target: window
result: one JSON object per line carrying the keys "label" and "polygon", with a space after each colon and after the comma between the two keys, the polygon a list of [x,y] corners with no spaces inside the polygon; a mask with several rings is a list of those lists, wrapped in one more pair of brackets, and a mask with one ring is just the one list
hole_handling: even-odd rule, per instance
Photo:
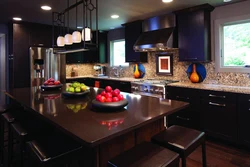
{"label": "window", "polygon": [[242,16],[233,18],[225,19],[215,20],[215,54],[216,70],[219,72],[245,72],[249,73],[250,69],[246,67],[250,67],[250,15],[246,15],[248,16]]}
{"label": "window", "polygon": [[110,42],[110,56],[111,54],[110,61],[110,65],[113,66],[129,66],[129,63],[125,63],[125,40],[123,39],[121,40],[115,40]]}

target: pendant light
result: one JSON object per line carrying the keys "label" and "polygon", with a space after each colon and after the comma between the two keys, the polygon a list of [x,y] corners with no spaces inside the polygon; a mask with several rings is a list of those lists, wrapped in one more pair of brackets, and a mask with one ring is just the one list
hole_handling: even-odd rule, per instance
{"label": "pendant light", "polygon": [[65,46],[65,40],[63,36],[62,35],[62,25],[59,25],[59,29],[60,33],[57,39],[57,45],[58,47],[62,47]]}
{"label": "pendant light", "polygon": [[[64,38],[65,40],[65,45],[72,45],[73,43],[72,36],[69,32],[69,12],[68,10],[67,17],[68,30],[68,34],[66,34]],[[68,8],[69,6],[69,0],[67,2]]]}
{"label": "pendant light", "polygon": [[[76,30],[77,31],[74,31],[72,35],[73,43],[80,43],[81,41],[81,33],[80,32]],[[77,6],[76,8],[76,29],[77,27]],[[76,0],[76,4],[77,2],[77,0]]]}
{"label": "pendant light", "polygon": [[[88,21],[87,10],[86,8],[87,4],[87,0],[85,0],[85,2],[83,4],[83,25],[82,36],[82,40],[85,41],[91,41],[91,30],[88,26],[87,28]],[[86,6],[85,4],[86,2]]]}

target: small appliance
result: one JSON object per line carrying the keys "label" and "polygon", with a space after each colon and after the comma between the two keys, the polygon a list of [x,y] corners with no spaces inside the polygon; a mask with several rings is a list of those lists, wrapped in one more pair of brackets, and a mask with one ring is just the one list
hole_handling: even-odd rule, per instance
{"label": "small appliance", "polygon": [[96,72],[95,76],[99,77],[107,75],[106,74],[106,67],[101,65],[96,65],[93,67]]}

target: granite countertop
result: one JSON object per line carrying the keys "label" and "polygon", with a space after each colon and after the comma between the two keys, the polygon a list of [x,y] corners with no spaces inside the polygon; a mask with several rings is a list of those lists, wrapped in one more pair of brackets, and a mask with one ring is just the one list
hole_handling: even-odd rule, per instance
{"label": "granite countertop", "polygon": [[109,140],[146,125],[150,123],[180,110],[188,106],[188,103],[184,102],[166,99],[154,98],[155,97],[142,96],[121,92],[128,101],[128,105],[121,110],[112,112],[108,111],[96,111],[92,106],[92,101],[103,89],[94,88],[90,87],[90,93],[89,93],[82,97],[74,98],[67,98],[63,97],[62,92],[66,86],[64,83],[62,90],[50,91],[42,91],[37,87],[13,89],[6,93],[6,95],[13,99],[23,106],[28,109],[27,112],[31,112],[35,116],[45,119],[53,125],[67,134],[79,140],[84,145],[91,147],[96,146]]}
{"label": "granite countertop", "polygon": [[134,81],[143,80],[140,78],[141,79],[136,79],[132,77],[119,77],[121,78],[113,77],[96,77],[92,75],[88,75],[86,76],[82,76],[70,77],[66,77],[66,79],[71,79],[86,78],[91,78],[100,79],[113,80],[126,81],[130,82]]}
{"label": "granite countertop", "polygon": [[218,84],[207,84],[199,83],[183,82],[179,82],[175,83],[172,83],[167,86],[171,86],[180,87],[191,88],[200,89],[209,90],[222,91],[226,92],[241,93],[246,94],[250,94],[250,87],[242,86],[233,86]]}

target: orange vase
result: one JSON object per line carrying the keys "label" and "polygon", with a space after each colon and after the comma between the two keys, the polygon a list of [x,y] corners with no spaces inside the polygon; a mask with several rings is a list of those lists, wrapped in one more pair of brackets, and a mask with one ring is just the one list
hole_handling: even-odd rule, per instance
{"label": "orange vase", "polygon": [[134,78],[140,78],[140,73],[138,69],[138,64],[135,65]]}
{"label": "orange vase", "polygon": [[196,66],[194,63],[193,65],[192,74],[191,72],[190,78],[191,82],[196,83],[200,82],[199,81],[199,77],[196,71]]}

